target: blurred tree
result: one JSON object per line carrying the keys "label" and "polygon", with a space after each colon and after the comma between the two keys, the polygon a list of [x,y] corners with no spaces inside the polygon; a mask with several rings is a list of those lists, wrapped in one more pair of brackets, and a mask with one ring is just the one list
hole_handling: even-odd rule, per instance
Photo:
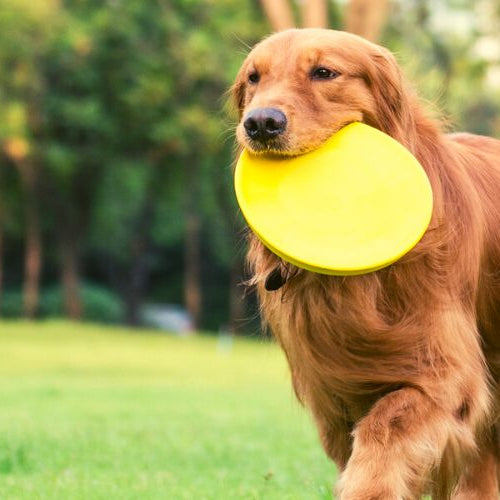
{"label": "blurred tree", "polygon": [[288,1],[289,0],[261,0],[262,6],[265,13],[273,30],[277,32],[295,27],[295,23],[292,9]]}
{"label": "blurred tree", "polygon": [[[261,0],[261,4],[264,12],[272,29],[276,32],[296,27],[293,2],[286,0]],[[302,0],[301,5],[301,27],[307,27],[326,28],[328,25],[328,12],[326,0]]]}
{"label": "blurred tree", "polygon": [[[345,30],[359,35],[371,41],[379,41],[389,10],[389,0],[349,0],[345,8],[344,23]],[[274,32],[296,27],[294,16],[294,3],[286,0],[261,0],[263,10]],[[328,2],[324,0],[302,0],[300,3],[301,27],[329,28]]]}
{"label": "blurred tree", "polygon": [[445,118],[449,128],[466,130],[487,135],[500,135],[499,122],[494,118],[500,114],[500,78],[492,82],[488,80],[489,69],[500,66],[500,50],[490,50],[491,54],[482,55],[478,48],[480,41],[493,41],[493,47],[498,46],[497,37],[500,14],[495,8],[495,1],[489,0],[474,3],[443,0],[432,3],[426,0],[394,3],[385,34],[384,42],[396,53],[410,79],[421,94],[428,100],[429,108]]}
{"label": "blurred tree", "polygon": [[[4,153],[0,151],[0,230],[1,234],[0,263],[0,314],[4,309],[4,293],[5,289],[9,284],[9,278],[13,273],[13,266],[8,252],[9,246],[9,240],[13,237],[21,240],[25,235],[25,230],[22,223],[22,215],[19,216],[23,208],[19,176],[18,172]],[[23,308],[19,306],[21,313]]]}
{"label": "blurred tree", "polygon": [[33,319],[36,315],[38,308],[39,297],[40,277],[42,261],[42,248],[40,218],[39,199],[37,187],[37,165],[25,157],[24,152],[14,152],[12,142],[6,148],[10,157],[14,162],[19,172],[23,189],[25,216],[25,258],[23,296],[23,307],[24,315],[29,319]]}
{"label": "blurred tree", "polygon": [[345,30],[359,35],[371,41],[375,42],[379,41],[389,10],[389,0],[349,0],[346,7],[345,20]]}
{"label": "blurred tree", "polygon": [[[232,199],[229,166],[232,154],[224,140],[227,125],[219,111],[220,100],[239,64],[240,37],[253,42],[265,32],[251,0],[235,7],[230,1],[217,2],[155,1],[147,5],[140,1],[122,2],[15,0],[5,0],[0,11],[0,97],[4,103],[0,132],[6,167],[16,166],[24,193],[25,233],[25,301],[27,315],[35,315],[41,265],[41,230],[60,248],[56,259],[51,244],[46,257],[59,267],[67,316],[81,317],[80,276],[88,252],[97,253],[127,303],[127,320],[131,323],[139,322],[139,309],[146,293],[150,272],[157,268],[159,256],[165,246],[184,246],[184,293],[186,304],[197,323],[202,314],[202,246],[208,246],[220,266],[229,269],[234,217],[220,209],[226,204],[234,214],[234,203],[227,204],[213,193]],[[210,218],[217,213],[219,218],[214,222]],[[229,169],[221,175],[221,165]]]}
{"label": "blurred tree", "polygon": [[[114,8],[101,35],[114,50],[103,50],[103,57],[122,53],[128,56],[105,62],[106,86],[111,89],[106,106],[109,114],[121,118],[116,123],[116,136],[123,160],[109,161],[106,175],[121,183],[117,169],[123,172],[124,159],[128,165],[133,160],[141,172],[134,173],[132,165],[124,172],[125,176],[135,176],[139,179],[129,197],[118,199],[110,188],[101,192],[95,217],[110,213],[106,206],[129,204],[115,213],[118,217],[113,226],[120,242],[110,253],[109,240],[101,235],[100,224],[95,218],[93,246],[110,261],[115,283],[121,282],[128,307],[128,320],[133,323],[139,320],[138,312],[152,270],[156,269],[161,258],[160,253],[165,246],[182,245],[184,249],[184,302],[197,326],[203,317],[202,266],[201,259],[204,244],[214,248],[217,235],[228,232],[220,227],[221,218],[214,224],[210,218],[219,205],[215,195],[222,179],[230,179],[231,149],[225,147],[223,139],[227,127],[219,110],[222,96],[239,63],[235,56],[241,44],[235,34],[254,40],[264,32],[253,28],[251,6],[247,4],[236,9],[228,2],[197,2],[152,3],[146,8],[142,2],[129,2]],[[232,190],[223,190],[223,196],[233,198]],[[220,172],[225,164],[228,170]],[[110,228],[107,222],[101,228]]]}
{"label": "blurred tree", "polygon": [[75,14],[62,10],[63,19],[52,39],[41,62],[41,69],[46,83],[42,107],[43,131],[41,142],[44,170],[43,185],[46,203],[55,222],[50,229],[59,250],[59,273],[64,292],[65,313],[69,318],[78,319],[82,314],[80,287],[81,250],[85,239],[90,204],[102,169],[102,150],[109,133],[108,120],[102,108],[99,97],[98,68],[92,58],[91,26]]}
{"label": "blurred tree", "polygon": [[39,212],[39,196],[38,183],[40,166],[36,141],[39,130],[39,92],[43,83],[38,68],[39,59],[44,50],[50,31],[48,27],[54,8],[54,3],[37,0],[33,2],[4,0],[0,20],[0,75],[1,83],[0,140],[4,154],[11,160],[4,165],[13,165],[17,168],[23,189],[25,240],[24,292],[23,297],[25,317],[31,318],[35,316],[38,308],[40,275],[42,258],[41,230]]}
{"label": "blurred tree", "polygon": [[310,27],[321,28],[328,28],[328,23],[327,0],[304,0],[302,3],[302,27],[306,28]]}

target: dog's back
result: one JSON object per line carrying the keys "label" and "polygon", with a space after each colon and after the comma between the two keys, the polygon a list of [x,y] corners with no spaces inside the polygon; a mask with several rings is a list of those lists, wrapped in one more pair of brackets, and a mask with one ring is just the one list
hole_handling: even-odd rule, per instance
{"label": "dog's back", "polygon": [[484,350],[490,370],[496,385],[500,384],[500,141],[489,137],[461,133],[448,136],[456,144],[458,153],[462,156],[473,187],[478,193],[479,202],[476,210],[481,213],[482,232],[484,236],[484,245],[481,257],[481,272],[479,278],[477,306],[477,318],[479,330],[484,341]]}

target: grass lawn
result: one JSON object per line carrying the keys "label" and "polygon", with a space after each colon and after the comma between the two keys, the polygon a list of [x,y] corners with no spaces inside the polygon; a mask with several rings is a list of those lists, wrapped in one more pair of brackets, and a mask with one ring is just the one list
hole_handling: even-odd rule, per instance
{"label": "grass lawn", "polygon": [[0,499],[92,499],[329,499],[335,476],[334,466],[325,458],[309,416],[294,400],[285,361],[278,348],[267,342],[236,340],[231,348],[207,337],[177,338],[150,332],[61,322],[31,323],[0,322]]}

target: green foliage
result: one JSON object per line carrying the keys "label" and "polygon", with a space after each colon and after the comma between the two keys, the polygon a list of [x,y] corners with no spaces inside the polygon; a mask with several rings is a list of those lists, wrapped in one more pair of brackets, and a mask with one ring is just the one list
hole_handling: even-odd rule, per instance
{"label": "green foliage", "polygon": [[[244,55],[241,49],[260,38],[266,29],[254,0],[242,2],[180,1],[173,2],[132,0],[125,2],[97,2],[90,0],[43,1],[7,0],[0,8],[0,145],[15,138],[14,146],[36,166],[38,192],[41,196],[43,229],[47,242],[69,237],[78,240],[84,262],[88,257],[111,262],[111,283],[127,282],[127,276],[141,258],[146,263],[145,274],[154,272],[161,250],[184,244],[186,210],[194,211],[208,229],[204,235],[209,253],[229,266],[233,236],[233,195],[230,186],[231,142],[228,123],[222,111],[225,94]],[[20,244],[23,231],[22,202],[17,189],[0,194],[2,198],[14,193],[12,203],[3,200],[3,227],[9,242]],[[56,252],[45,252],[46,267],[57,267]]]}
{"label": "green foliage", "polygon": [[203,337],[177,338],[144,330],[133,332],[117,328],[49,322],[39,324],[2,322],[0,326],[0,339],[4,360],[0,366],[0,388],[2,395],[2,412],[0,416],[0,497],[23,500],[65,498],[78,499],[244,499],[309,500],[330,499],[336,470],[321,449],[315,428],[306,413],[294,400],[283,355],[277,347],[269,343],[235,340],[233,344]]}
{"label": "green foliage", "polygon": [[[500,54],[490,59],[478,52],[479,43],[496,35],[494,18],[485,19],[485,12],[480,11],[477,4],[452,0],[441,0],[437,2],[400,2],[390,19],[384,42],[395,52],[409,79],[420,94],[430,102],[430,107],[441,111],[452,129],[495,136],[500,136],[500,120],[494,118],[500,115],[500,81],[493,85],[488,80],[488,72],[495,67],[500,68]],[[500,21],[499,16],[496,21],[496,26]]]}
{"label": "green foliage", "polygon": [[3,317],[10,318],[18,318],[22,317],[23,307],[23,299],[21,290],[7,290],[2,292],[1,312]]}
{"label": "green foliage", "polygon": [[[83,307],[83,320],[102,323],[117,323],[123,320],[124,314],[124,309],[123,304],[119,297],[112,293],[108,289],[98,285],[88,283],[84,283],[81,288],[81,292]],[[64,317],[64,299],[61,287],[52,286],[41,290],[39,315],[42,318]],[[3,316],[7,318],[18,318],[22,316],[22,294],[20,290],[6,290],[2,295],[1,311]]]}

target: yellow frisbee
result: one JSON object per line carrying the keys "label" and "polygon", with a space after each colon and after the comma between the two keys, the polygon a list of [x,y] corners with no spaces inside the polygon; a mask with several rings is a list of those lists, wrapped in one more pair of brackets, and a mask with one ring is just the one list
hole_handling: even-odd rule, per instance
{"label": "yellow frisbee", "polygon": [[296,157],[273,158],[242,151],[235,170],[235,189],[238,203],[249,226],[269,249],[286,261],[313,272],[336,275],[356,275],[378,270],[393,263],[413,248],[425,233],[431,219],[433,202],[432,190],[427,175],[415,157],[397,141],[376,129],[361,123],[351,123],[335,134],[316,150]]}

